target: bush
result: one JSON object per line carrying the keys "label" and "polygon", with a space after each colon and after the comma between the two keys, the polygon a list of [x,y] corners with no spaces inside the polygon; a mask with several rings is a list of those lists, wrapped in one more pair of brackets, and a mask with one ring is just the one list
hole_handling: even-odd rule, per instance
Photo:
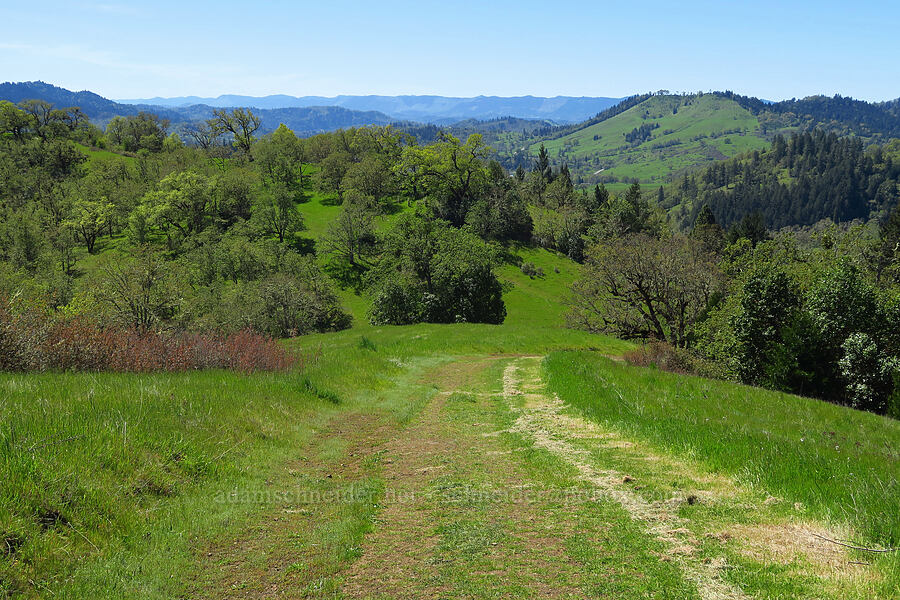
{"label": "bush", "polygon": [[534,277],[542,278],[544,277],[544,273],[542,269],[536,266],[531,262],[524,262],[520,268],[523,274],[524,274],[531,278],[536,278]]}
{"label": "bush", "polygon": [[623,358],[631,365],[646,367],[653,367],[666,371],[683,374],[698,374],[698,359],[687,350],[675,347],[667,343],[655,341],[625,353]]}
{"label": "bush", "polygon": [[373,324],[405,325],[419,322],[450,323],[468,322],[498,324],[504,322],[506,310],[502,297],[502,286],[492,270],[497,261],[496,249],[486,244],[469,230],[449,227],[446,222],[419,215],[402,216],[384,241],[384,256],[370,276],[374,289],[370,319]]}
{"label": "bush", "polygon": [[31,309],[14,312],[6,301],[0,303],[0,371],[105,371],[128,372],[179,371],[220,368],[245,372],[286,370],[295,364],[296,358],[270,337],[248,330],[223,335],[214,333],[167,333],[101,326],[85,316],[55,318],[50,314]]}
{"label": "bush", "polygon": [[277,273],[260,280],[239,284],[223,299],[223,303],[215,312],[213,318],[218,327],[233,332],[247,327],[274,337],[285,338],[316,332],[335,331],[345,329],[351,325],[352,317],[341,308],[339,300],[327,281],[316,270],[306,274]]}
{"label": "bush", "polygon": [[890,409],[893,402],[892,393],[895,394],[895,374],[900,368],[900,361],[883,353],[872,338],[867,333],[853,333],[842,344],[843,355],[839,361],[841,375],[846,385],[846,401],[854,408],[884,413]]}

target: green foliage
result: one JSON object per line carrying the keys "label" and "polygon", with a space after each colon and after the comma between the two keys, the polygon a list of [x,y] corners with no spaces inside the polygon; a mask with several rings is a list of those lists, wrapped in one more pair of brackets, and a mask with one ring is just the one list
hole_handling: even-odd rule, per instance
{"label": "green foliage", "polygon": [[145,150],[151,152],[158,152],[162,150],[166,139],[166,132],[170,121],[159,118],[155,115],[142,111],[138,115],[126,117],[117,116],[110,120],[106,128],[106,136],[112,143],[128,152],[136,152],[140,150]]}
{"label": "green foliage", "polygon": [[144,247],[138,249],[133,257],[127,260],[110,261],[104,265],[98,275],[95,295],[100,303],[121,326],[139,331],[145,331],[162,326],[168,322],[172,321],[179,312],[182,296],[177,274],[164,262],[159,254],[150,248]]}
{"label": "green foliage", "polygon": [[573,285],[569,321],[571,325],[590,331],[612,333],[626,339],[653,339],[667,342],[677,347],[685,347],[690,343],[694,325],[701,318],[718,286],[718,272],[712,257],[704,253],[697,243],[687,237],[676,237],[662,240],[640,234],[601,242],[590,248],[582,278]]}
{"label": "green foliage", "polygon": [[183,171],[166,176],[159,183],[156,190],[145,195],[142,202],[147,208],[147,213],[152,224],[164,231],[171,244],[174,235],[187,236],[201,231],[211,215],[212,191],[209,179],[202,174],[192,171]]}
{"label": "green foliage", "polygon": [[533,224],[524,195],[519,188],[506,174],[502,167],[493,160],[488,166],[490,179],[488,186],[483,196],[475,201],[466,216],[466,223],[481,239],[503,242],[508,241],[529,242],[532,236]]}
{"label": "green foliage", "polygon": [[463,225],[469,212],[488,184],[488,173],[483,162],[490,150],[484,145],[480,135],[472,134],[464,144],[451,135],[443,135],[439,141],[427,146],[406,146],[403,150],[399,171],[406,182],[405,189],[415,190],[419,197],[424,197],[436,216],[458,227]]}
{"label": "green foliage", "polygon": [[374,289],[371,316],[372,323],[401,324],[421,322],[450,323],[470,322],[475,323],[502,323],[506,315],[501,286],[493,271],[497,261],[495,251],[469,231],[452,228],[445,222],[419,214],[402,216],[384,240],[384,255],[373,273]]}
{"label": "green foliage", "polygon": [[737,287],[732,294],[712,308],[706,322],[697,327],[698,347],[703,355],[720,363],[726,372],[746,383],[818,397],[881,413],[887,411],[894,388],[893,374],[898,354],[896,309],[887,295],[870,284],[858,267],[846,261],[829,260],[811,271],[798,269],[811,259],[792,255],[795,250],[773,252],[774,242],[761,243],[754,252],[749,250],[731,257],[737,264],[726,269],[739,273]]}
{"label": "green foliage", "polygon": [[781,390],[802,389],[802,385],[794,381],[802,367],[797,363],[812,340],[802,334],[804,325],[799,291],[788,275],[780,271],[766,270],[752,274],[744,284],[741,295],[740,308],[730,324],[733,329],[736,342],[734,362],[738,365],[740,379],[745,382]]}
{"label": "green foliage", "polygon": [[746,215],[729,229],[727,236],[727,241],[732,244],[740,239],[747,239],[754,245],[771,238],[766,227],[765,218],[761,212],[757,211]]}
{"label": "green foliage", "polygon": [[842,356],[839,361],[840,372],[846,386],[846,399],[853,408],[889,413],[892,406],[896,375],[900,370],[900,360],[883,352],[869,334],[860,332],[849,334],[841,346]]}
{"label": "green foliage", "polygon": [[870,258],[878,280],[884,279],[895,284],[900,284],[900,203],[899,203],[880,227],[878,242]]}
{"label": "green foliage", "polygon": [[222,315],[222,325],[229,329],[235,329],[246,326],[275,337],[292,337],[313,332],[332,331],[348,328],[351,323],[350,316],[342,310],[333,291],[328,283],[309,260],[301,258],[302,262],[289,272],[277,273],[261,279],[236,286],[223,299],[223,305],[218,314]]}
{"label": "green foliage", "polygon": [[344,201],[341,212],[329,225],[323,240],[324,249],[330,253],[333,266],[339,271],[344,264],[352,271],[361,271],[368,268],[377,251],[376,242],[374,206],[354,191]]}
{"label": "green foliage", "polygon": [[237,108],[229,112],[224,109],[213,110],[213,117],[206,122],[215,134],[220,135],[226,134],[231,135],[234,147],[246,154],[250,154],[254,139],[254,135],[261,125],[261,119],[249,109]]}
{"label": "green foliage", "polygon": [[699,172],[688,175],[668,187],[665,204],[681,224],[689,224],[703,204],[709,205],[719,222],[726,226],[738,224],[744,227],[746,216],[759,212],[757,229],[764,229],[766,225],[776,229],[789,226],[810,226],[826,218],[838,223],[883,218],[896,206],[900,164],[897,160],[898,142],[869,148],[858,138],[840,138],[836,135],[817,132],[795,134],[788,139],[778,136],[766,152],[757,151],[713,164]]}

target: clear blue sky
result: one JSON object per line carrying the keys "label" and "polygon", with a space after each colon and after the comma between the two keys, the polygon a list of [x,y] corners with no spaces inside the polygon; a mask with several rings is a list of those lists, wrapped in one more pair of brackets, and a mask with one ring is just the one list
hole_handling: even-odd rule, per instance
{"label": "clear blue sky", "polygon": [[313,95],[359,94],[522,95],[567,95],[618,96],[662,89],[685,91],[729,89],[769,99],[840,93],[871,101],[900,97],[900,1],[767,0],[747,1],[715,0],[553,1],[407,1],[353,2],[341,0],[236,2],[231,0],[128,2],[122,0],[14,2],[3,0],[0,10],[0,79],[14,81],[39,79],[72,89],[89,89],[111,98],[189,95],[214,96],[223,93]]}

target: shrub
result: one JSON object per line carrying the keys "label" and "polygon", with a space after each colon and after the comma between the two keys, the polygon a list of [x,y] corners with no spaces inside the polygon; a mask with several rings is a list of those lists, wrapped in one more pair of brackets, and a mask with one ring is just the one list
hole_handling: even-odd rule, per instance
{"label": "shrub", "polygon": [[683,374],[698,374],[698,359],[687,350],[675,347],[667,343],[655,341],[625,353],[624,358],[629,364],[645,367],[653,367],[666,371]]}
{"label": "shrub", "polygon": [[842,344],[843,355],[839,361],[841,375],[846,385],[846,401],[854,408],[884,413],[890,409],[893,402],[892,391],[895,395],[895,374],[900,363],[897,359],[886,355],[880,350],[873,339],[867,333],[853,333]]}
{"label": "shrub", "polygon": [[497,261],[496,249],[481,240],[469,230],[449,227],[446,222],[419,215],[410,215],[401,218],[385,239],[384,256],[370,276],[374,289],[370,319],[373,324],[403,325],[420,322],[448,323],[463,322],[500,324],[505,319],[506,309],[502,297],[502,286],[492,270]]}
{"label": "shrub", "polygon": [[85,316],[55,318],[49,314],[31,310],[16,312],[5,301],[0,303],[0,371],[105,371],[128,372],[179,371],[219,368],[244,372],[286,370],[295,364],[296,358],[272,338],[247,329],[224,335],[213,333],[171,333],[100,326]]}
{"label": "shrub", "polygon": [[531,278],[536,278],[534,277],[542,278],[544,277],[544,273],[542,269],[536,266],[531,262],[524,262],[520,268],[523,274],[524,274]]}

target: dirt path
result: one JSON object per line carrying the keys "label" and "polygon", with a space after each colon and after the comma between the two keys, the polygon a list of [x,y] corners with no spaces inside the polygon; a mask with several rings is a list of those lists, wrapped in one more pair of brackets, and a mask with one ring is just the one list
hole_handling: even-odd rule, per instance
{"label": "dirt path", "polygon": [[347,572],[342,592],[350,598],[425,598],[482,596],[502,590],[504,597],[581,598],[577,579],[552,574],[566,561],[562,531],[576,525],[559,514],[552,528],[540,512],[541,506],[505,497],[510,490],[520,490],[527,477],[498,438],[481,435],[492,426],[483,420],[493,411],[491,394],[483,391],[486,371],[500,359],[493,357],[457,361],[425,375],[439,391],[414,424],[385,446],[384,475],[386,482],[385,508],[379,515],[375,532],[367,539],[361,557]]}
{"label": "dirt path", "polygon": [[[519,416],[510,431],[518,433],[577,469],[580,479],[623,507],[631,518],[666,547],[662,559],[674,562],[703,599],[741,599],[757,596],[738,585],[732,571],[739,562],[746,570],[776,571],[794,587],[793,594],[817,598],[877,597],[875,579],[847,554],[846,549],[825,541],[849,535],[802,518],[776,505],[784,503],[757,490],[744,489],[727,477],[706,472],[687,461],[656,453],[613,431],[580,417],[544,389],[538,358],[521,358],[507,365],[503,377],[504,396]],[[666,490],[664,481],[678,480],[677,490]],[[802,505],[793,505],[793,512],[802,511]],[[776,581],[766,583],[770,590]]]}
{"label": "dirt path", "polygon": [[797,515],[788,504],[704,470],[689,461],[662,454],[578,415],[546,390],[541,378],[541,356],[479,356],[456,359],[425,371],[417,384],[425,399],[415,417],[406,425],[364,411],[339,418],[273,486],[294,485],[296,489],[342,492],[325,501],[287,501],[265,511],[247,531],[210,549],[202,561],[206,573],[196,597],[235,598],[690,598],[736,600],[754,597],[789,598],[870,598],[877,586],[839,548],[816,537],[840,535]]}
{"label": "dirt path", "polygon": [[[620,504],[634,520],[644,523],[649,533],[664,544],[667,552],[696,587],[703,600],[727,599],[740,600],[748,597],[735,587],[724,581],[720,575],[723,563],[719,561],[700,562],[692,559],[697,543],[685,527],[685,522],[676,513],[683,499],[677,497],[665,502],[649,502],[628,487],[629,479],[624,474],[610,469],[600,469],[591,464],[588,451],[577,447],[569,439],[596,439],[597,443],[609,447],[628,448],[625,441],[583,419],[567,415],[563,411],[564,405],[559,399],[543,393],[535,359],[528,361],[518,360],[507,367],[503,377],[504,395],[509,401],[521,396],[524,400],[518,411],[519,415],[512,430],[533,440],[536,446],[548,450],[576,468],[581,479],[596,487],[599,492]],[[523,368],[523,362],[530,362],[529,368]]]}

